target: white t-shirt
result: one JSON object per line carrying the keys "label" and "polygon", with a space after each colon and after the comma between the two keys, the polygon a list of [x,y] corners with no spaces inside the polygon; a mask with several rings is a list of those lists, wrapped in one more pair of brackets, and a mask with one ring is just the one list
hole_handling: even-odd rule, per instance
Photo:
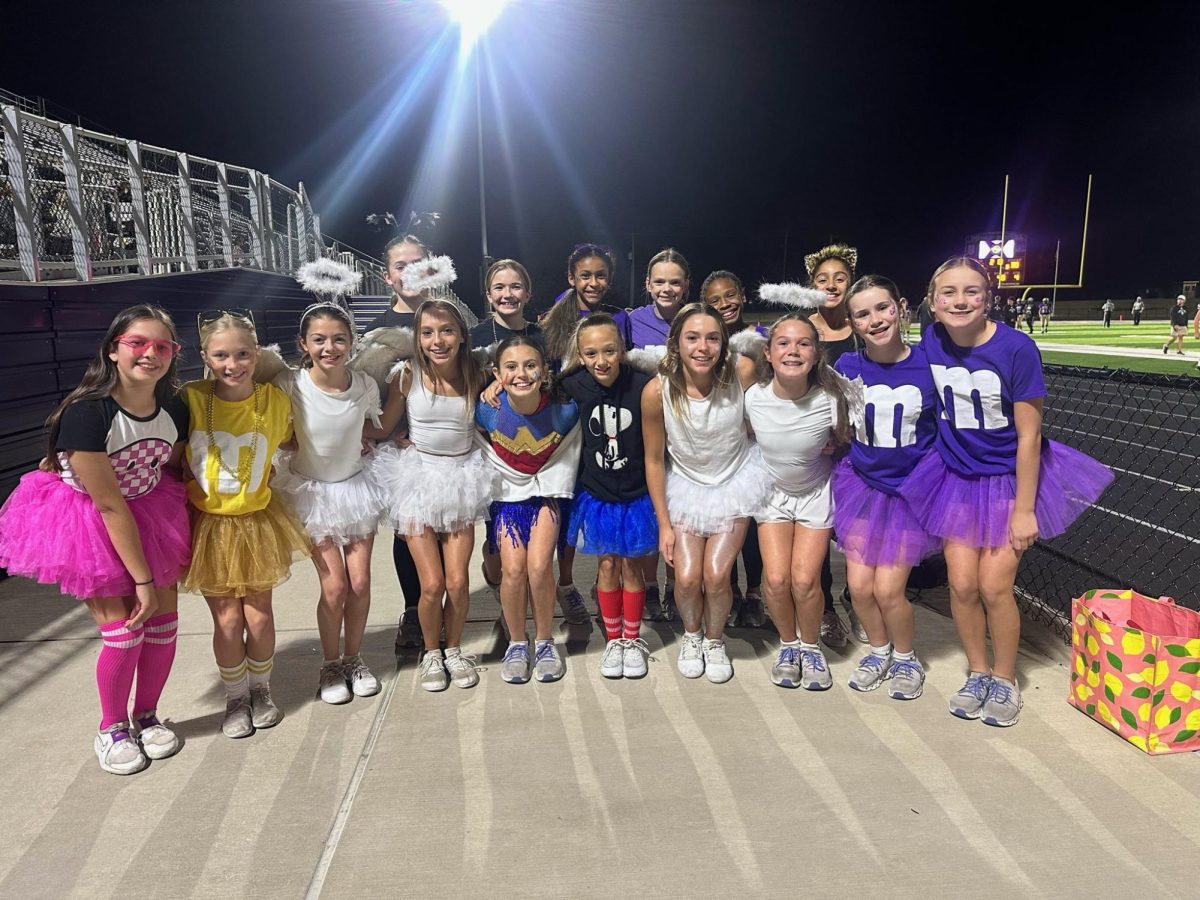
{"label": "white t-shirt", "polygon": [[292,470],[301,477],[328,483],[344,481],[360,472],[364,464],[361,452],[363,424],[366,418],[380,415],[380,400],[378,387],[372,379],[360,373],[350,371],[350,386],[342,392],[329,393],[318,388],[312,381],[310,370],[306,369],[284,371],[273,380],[290,397],[298,449],[291,463]]}
{"label": "white t-shirt", "polygon": [[736,382],[722,388],[716,388],[704,399],[686,398],[685,415],[677,418],[673,410],[666,378],[660,374],[665,429],[671,470],[700,485],[713,486],[725,484],[744,465],[749,454],[749,443],[744,424],[743,390]]}
{"label": "white t-shirt", "polygon": [[799,400],[790,400],[778,397],[772,383],[752,385],[745,393],[746,418],[750,424],[763,455],[763,459],[778,488],[792,494],[802,493],[828,480],[832,467],[832,457],[821,452],[831,436],[836,419],[835,399],[822,388],[815,385]]}

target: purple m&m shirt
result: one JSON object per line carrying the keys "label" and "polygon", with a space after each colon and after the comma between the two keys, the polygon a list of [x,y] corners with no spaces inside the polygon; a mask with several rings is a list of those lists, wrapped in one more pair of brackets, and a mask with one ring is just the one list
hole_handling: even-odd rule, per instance
{"label": "purple m&m shirt", "polygon": [[665,346],[670,323],[659,317],[654,302],[632,310],[629,315],[632,331],[632,348],[640,348],[651,346]]}
{"label": "purple m&m shirt", "polygon": [[893,364],[882,364],[872,361],[863,351],[846,353],[839,357],[834,367],[848,378],[861,377],[864,385],[865,421],[857,427],[850,448],[850,460],[857,474],[872,488],[891,495],[898,495],[900,485],[934,444],[937,429],[936,414],[936,389],[922,344],[913,348],[905,359]]}
{"label": "purple m&m shirt", "polygon": [[982,345],[975,347],[960,347],[952,341],[940,322],[925,330],[922,341],[938,393],[938,425],[936,446],[946,465],[958,474],[968,477],[1014,474],[1016,469],[1017,435],[1013,413],[1014,403],[1044,397],[1046,393],[1040,354],[1033,340],[1026,335],[1001,323],[995,323],[995,334]]}

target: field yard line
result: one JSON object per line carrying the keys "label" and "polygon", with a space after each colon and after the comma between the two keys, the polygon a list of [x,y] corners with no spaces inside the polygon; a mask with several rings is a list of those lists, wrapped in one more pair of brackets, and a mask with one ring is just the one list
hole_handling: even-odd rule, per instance
{"label": "field yard line", "polygon": [[1174,531],[1152,523],[1094,504],[1092,508],[1124,520],[1133,522],[1156,531],[1167,534],[1193,544],[1200,545],[1200,540],[1179,532]]}

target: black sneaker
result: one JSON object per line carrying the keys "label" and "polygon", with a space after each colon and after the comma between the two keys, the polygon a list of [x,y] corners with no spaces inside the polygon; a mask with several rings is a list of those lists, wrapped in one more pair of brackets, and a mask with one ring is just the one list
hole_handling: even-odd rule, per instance
{"label": "black sneaker", "polygon": [[405,609],[400,621],[395,641],[394,649],[397,653],[403,650],[421,648],[424,644],[422,632],[418,616],[417,608],[413,606]]}
{"label": "black sneaker", "polygon": [[737,627],[741,625],[741,616],[744,604],[744,597],[739,585],[731,585],[732,589],[732,601],[726,625],[727,628]]}
{"label": "black sneaker", "polygon": [[664,613],[658,586],[656,585],[648,585],[645,590],[645,601],[643,615],[642,617],[644,621],[661,621],[664,617]]}
{"label": "black sneaker", "polygon": [[679,615],[674,596],[674,584],[672,580],[666,584],[663,596],[663,621],[672,622],[679,619]]}

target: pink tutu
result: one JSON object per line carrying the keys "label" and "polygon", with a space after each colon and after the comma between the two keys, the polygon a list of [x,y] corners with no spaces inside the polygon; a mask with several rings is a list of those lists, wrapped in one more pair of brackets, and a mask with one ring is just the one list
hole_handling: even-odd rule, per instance
{"label": "pink tutu", "polygon": [[[1016,475],[1008,474],[967,478],[949,469],[937,451],[926,455],[901,486],[901,494],[908,502],[918,521],[932,534],[976,547],[998,547],[1009,543],[1008,525],[1015,499]],[[1035,511],[1040,539],[1048,539],[1060,535],[1098,498],[1113,479],[1112,472],[1094,459],[1064,444],[1043,439]]]}
{"label": "pink tutu", "polygon": [[[84,598],[131,596],[135,591],[134,582],[113,547],[99,511],[89,496],[65,484],[57,473],[37,471],[26,474],[0,511],[0,565],[11,573],[48,584],[57,583],[62,593]],[[157,587],[173,587],[190,562],[190,533],[184,488],[179,479],[165,473],[156,487],[127,502],[137,527],[146,561]]]}
{"label": "pink tutu", "polygon": [[851,561],[866,566],[912,566],[941,549],[941,539],[925,530],[915,517],[907,501],[900,496],[890,495],[867,484],[856,471],[847,455],[832,472],[831,483],[834,499],[833,519],[838,546]]}

